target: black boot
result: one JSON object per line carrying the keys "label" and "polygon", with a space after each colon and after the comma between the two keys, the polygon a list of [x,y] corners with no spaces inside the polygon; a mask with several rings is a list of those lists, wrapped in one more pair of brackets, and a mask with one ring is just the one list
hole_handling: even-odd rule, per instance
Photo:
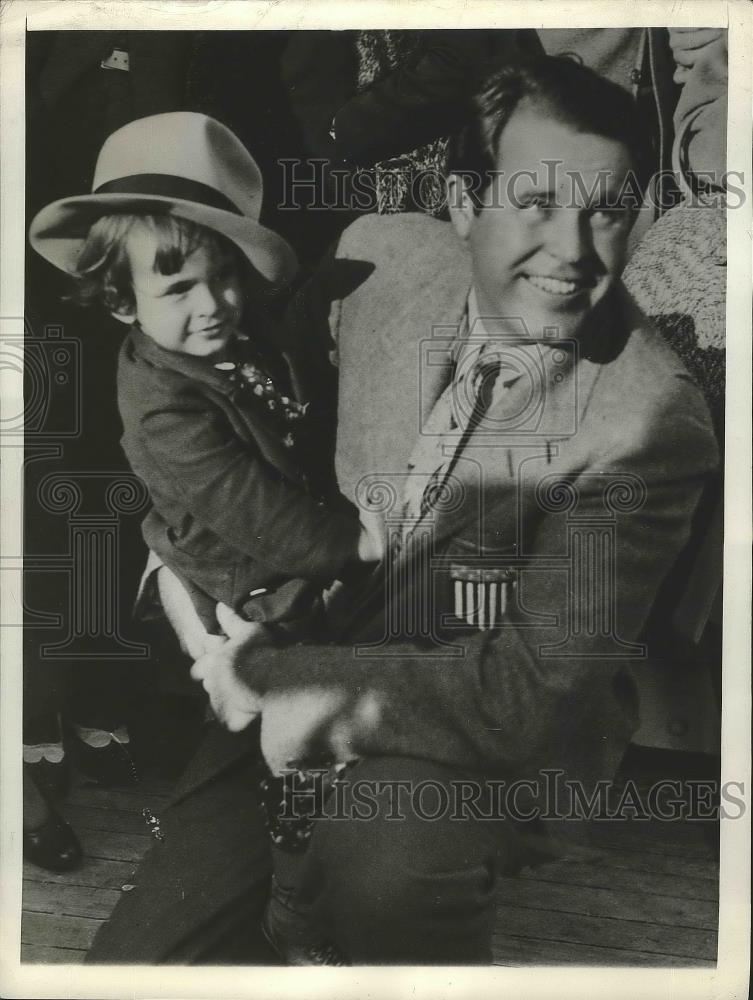
{"label": "black boot", "polygon": [[[78,867],[82,859],[82,848],[73,830],[57,812],[49,800],[34,783],[32,778],[27,772],[24,784],[24,806],[23,855],[25,860],[51,871],[64,872]],[[36,821],[41,814],[41,822]]]}

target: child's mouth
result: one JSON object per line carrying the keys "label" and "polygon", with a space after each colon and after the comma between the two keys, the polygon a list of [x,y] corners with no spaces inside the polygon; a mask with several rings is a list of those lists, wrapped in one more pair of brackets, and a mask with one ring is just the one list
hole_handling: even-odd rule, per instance
{"label": "child's mouth", "polygon": [[203,328],[200,332],[201,336],[208,339],[213,339],[223,334],[225,330],[225,323],[218,323],[211,326]]}

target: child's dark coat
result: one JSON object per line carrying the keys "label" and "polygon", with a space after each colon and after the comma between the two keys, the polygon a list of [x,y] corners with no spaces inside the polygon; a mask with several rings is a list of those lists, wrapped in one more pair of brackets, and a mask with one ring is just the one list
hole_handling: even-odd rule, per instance
{"label": "child's dark coat", "polygon": [[[321,585],[329,583],[355,554],[359,524],[354,512],[333,490],[332,457],[332,419],[325,401],[306,418],[309,429],[305,472],[284,443],[282,430],[265,412],[249,387],[237,384],[227,371],[218,371],[210,360],[164,350],[134,325],[123,345],[119,359],[118,396],[124,431],[121,444],[135,473],[144,479],[154,503],[142,526],[145,542],[175,572],[191,581],[212,598],[244,612],[251,620],[288,621],[305,614]],[[301,376],[321,393],[333,377],[309,350],[306,358],[290,366],[292,387],[299,399],[308,392]]]}

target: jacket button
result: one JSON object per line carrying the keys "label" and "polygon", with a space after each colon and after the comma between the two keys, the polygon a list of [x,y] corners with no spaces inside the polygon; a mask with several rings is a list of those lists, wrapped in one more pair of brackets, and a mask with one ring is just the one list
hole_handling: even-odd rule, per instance
{"label": "jacket button", "polygon": [[630,81],[632,85],[638,86],[642,81],[642,74],[641,70],[637,68],[633,68],[630,73]]}

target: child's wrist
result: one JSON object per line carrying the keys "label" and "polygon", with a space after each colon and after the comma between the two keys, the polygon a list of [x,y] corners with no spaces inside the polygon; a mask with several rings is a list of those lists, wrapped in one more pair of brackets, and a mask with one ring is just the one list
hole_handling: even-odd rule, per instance
{"label": "child's wrist", "polygon": [[357,557],[360,562],[377,562],[381,557],[381,548],[379,544],[379,540],[364,526],[362,526],[358,537],[357,548]]}

